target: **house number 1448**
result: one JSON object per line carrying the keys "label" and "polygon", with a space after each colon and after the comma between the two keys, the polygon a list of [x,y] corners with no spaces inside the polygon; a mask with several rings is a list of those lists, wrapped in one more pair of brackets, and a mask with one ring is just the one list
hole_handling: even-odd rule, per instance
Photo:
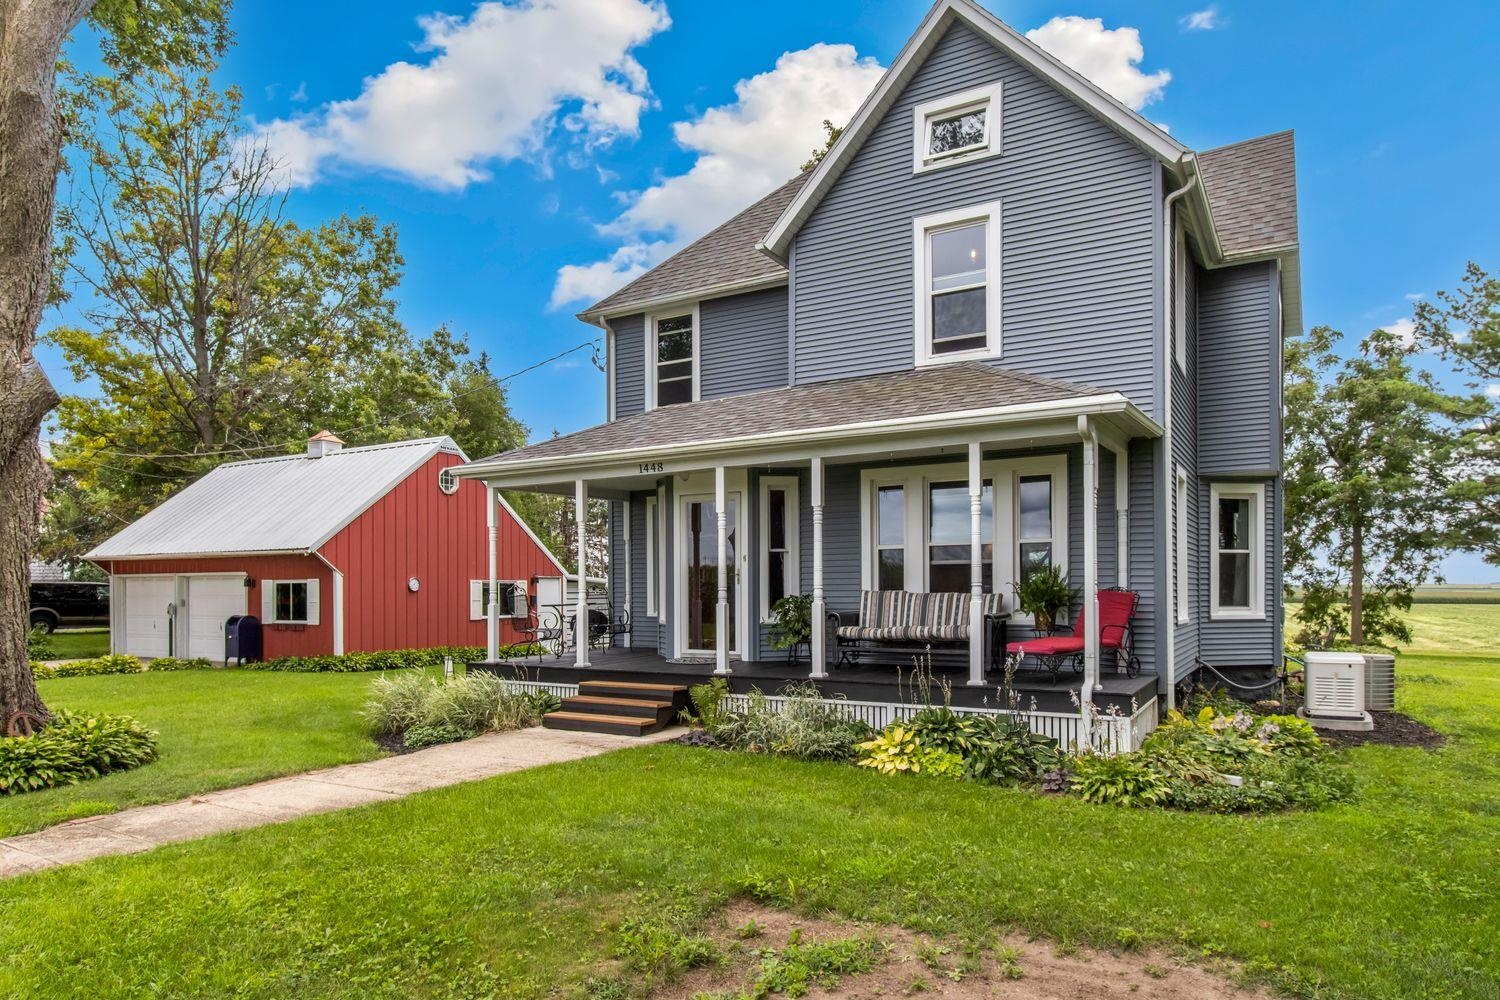
{"label": "house number 1448", "polygon": [[639,463],[639,472],[643,474],[652,473],[659,473],[665,470],[662,462],[658,461],[652,462],[645,462]]}

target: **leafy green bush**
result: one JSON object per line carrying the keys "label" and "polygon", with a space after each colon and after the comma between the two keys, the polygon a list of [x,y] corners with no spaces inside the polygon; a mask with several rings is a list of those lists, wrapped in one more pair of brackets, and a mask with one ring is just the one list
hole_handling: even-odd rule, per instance
{"label": "leafy green bush", "polygon": [[505,731],[537,724],[544,713],[555,709],[556,698],[546,693],[536,694],[519,689],[496,675],[482,672],[468,673],[445,680],[418,670],[377,678],[363,713],[376,736],[403,736],[406,746],[426,746],[465,739],[489,731]]}
{"label": "leafy green bush", "polygon": [[989,716],[973,716],[973,746],[963,755],[965,779],[992,784],[1035,784],[1043,774],[1059,766],[1063,756],[1055,740],[1033,732],[1023,723],[1010,718]]}
{"label": "leafy green bush", "polygon": [[10,795],[69,784],[149,763],[157,757],[156,734],[143,728],[134,719],[123,716],[81,714],[64,709],[56,712],[47,727],[30,737],[0,737],[0,794]]}
{"label": "leafy green bush", "polygon": [[68,662],[54,665],[40,664],[33,664],[34,675],[38,680],[87,676],[140,673],[147,669],[140,659],[132,655],[124,654],[107,654],[98,658]]}
{"label": "leafy green bush", "polygon": [[1243,784],[1236,786],[1223,777],[1209,781],[1172,780],[1168,805],[1180,809],[1221,813],[1244,812],[1268,812],[1297,808],[1304,809],[1317,808],[1349,798],[1355,789],[1352,775],[1344,768],[1325,760],[1296,757],[1262,758],[1248,761],[1239,774]]}
{"label": "leafy green bush", "polygon": [[27,637],[28,659],[34,661],[42,661],[56,658],[56,650],[50,632],[42,625],[38,625],[30,629]]}
{"label": "leafy green bush", "polygon": [[214,664],[206,658],[200,657],[188,659],[173,657],[159,657],[149,661],[143,669],[150,672],[168,672],[173,671],[214,669]]}
{"label": "leafy green bush", "polygon": [[778,754],[811,760],[849,760],[854,757],[856,744],[867,737],[870,730],[866,723],[850,719],[841,711],[838,699],[825,699],[814,684],[791,685],[781,693],[785,702],[779,711],[772,709],[763,693],[756,691],[749,693],[747,710],[727,713],[715,727],[707,730],[717,740],[732,748],[754,752]]}
{"label": "leafy green bush", "polygon": [[1171,789],[1168,778],[1151,765],[1148,758],[1137,754],[1121,754],[1110,756],[1086,753],[1074,758],[1071,764],[1072,779],[1070,790],[1088,802],[1136,807],[1163,805],[1169,798]]}
{"label": "leafy green bush", "polygon": [[935,748],[924,747],[919,739],[917,731],[907,724],[892,723],[868,741],[858,744],[858,765],[874,769],[883,774],[922,773],[934,753],[941,754],[945,758],[953,756]]}
{"label": "leafy green bush", "polygon": [[716,677],[707,682],[691,686],[689,690],[689,696],[693,707],[691,711],[683,711],[684,721],[697,725],[708,731],[716,731],[730,714],[726,702],[731,692],[727,681],[721,677]]}

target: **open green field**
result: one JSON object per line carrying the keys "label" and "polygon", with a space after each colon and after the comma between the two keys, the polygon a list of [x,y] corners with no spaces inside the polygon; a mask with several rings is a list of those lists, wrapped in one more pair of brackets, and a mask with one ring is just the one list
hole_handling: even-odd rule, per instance
{"label": "open green field", "polygon": [[[1231,818],[1090,806],[1074,799],[671,745],[643,748],[440,790],[394,802],[63,869],[0,883],[1,996],[469,997],[621,996],[614,986],[583,988],[605,961],[622,917],[701,913],[738,893],[803,911],[829,911],[943,934],[1012,926],[1065,943],[1153,942],[1190,956],[1234,959],[1246,975],[1300,996],[1323,998],[1495,997],[1500,994],[1500,900],[1493,869],[1500,852],[1500,655],[1420,654],[1402,656],[1399,707],[1448,734],[1438,751],[1368,746],[1344,752],[1361,785],[1357,800],[1318,812]],[[205,680],[266,681],[261,696],[290,681],[328,681],[330,724],[350,713],[367,678],[210,674]],[[127,687],[86,692],[94,705],[109,695],[151,721],[162,706],[147,676],[104,679]],[[203,731],[231,714],[221,687],[191,702]],[[348,729],[327,755],[360,752]],[[122,778],[144,781],[163,762]]]}
{"label": "open green field", "polygon": [[[1402,653],[1421,653],[1500,654],[1500,603],[1441,604],[1416,602],[1405,616],[1413,631],[1413,643],[1403,649]],[[1299,605],[1288,603],[1286,607],[1288,637],[1294,635],[1300,626],[1293,618]]]}
{"label": "open green field", "polygon": [[358,718],[372,679],[370,674],[304,674],[230,670],[213,670],[54,679],[39,683],[40,693],[50,707],[129,714],[160,734],[160,759],[147,766],[76,785],[0,798],[0,836],[11,836],[68,819],[108,812],[124,807],[172,800],[208,791],[382,755]]}

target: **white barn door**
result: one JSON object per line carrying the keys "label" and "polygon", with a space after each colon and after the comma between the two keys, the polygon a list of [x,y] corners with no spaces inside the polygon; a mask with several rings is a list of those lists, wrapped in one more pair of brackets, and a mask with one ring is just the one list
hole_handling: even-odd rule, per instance
{"label": "white barn door", "polygon": [[229,616],[247,614],[247,589],[241,576],[190,576],[187,581],[187,644],[186,657],[202,657],[217,661],[224,657],[224,624]]}
{"label": "white barn door", "polygon": [[167,609],[174,599],[174,578],[169,576],[159,577],[123,577],[125,604],[124,626],[125,630],[123,652],[142,657],[169,656],[171,620]]}

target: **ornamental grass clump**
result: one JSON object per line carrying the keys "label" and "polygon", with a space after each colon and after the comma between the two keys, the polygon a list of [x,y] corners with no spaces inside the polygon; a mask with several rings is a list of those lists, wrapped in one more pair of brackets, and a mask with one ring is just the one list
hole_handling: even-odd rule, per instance
{"label": "ornamental grass clump", "polygon": [[742,711],[725,711],[712,728],[705,728],[718,743],[739,750],[790,756],[802,759],[848,761],[854,758],[856,744],[867,738],[870,731],[868,725],[850,717],[837,698],[825,698],[812,683],[789,686],[782,691],[780,709],[773,706],[762,692],[752,691],[747,698],[747,707]]}
{"label": "ornamental grass clump", "polygon": [[149,763],[157,758],[157,734],[145,729],[134,718],[112,715],[91,715],[63,709],[56,712],[47,726],[31,736],[17,737],[0,737],[0,795],[14,795],[41,789],[73,784]]}
{"label": "ornamental grass clump", "polygon": [[462,674],[446,680],[420,671],[407,671],[379,678],[373,683],[371,697],[362,713],[376,736],[401,737],[405,746],[412,749],[471,738],[485,732],[511,730],[539,724],[542,715],[557,708],[553,695],[525,691],[490,673]]}

